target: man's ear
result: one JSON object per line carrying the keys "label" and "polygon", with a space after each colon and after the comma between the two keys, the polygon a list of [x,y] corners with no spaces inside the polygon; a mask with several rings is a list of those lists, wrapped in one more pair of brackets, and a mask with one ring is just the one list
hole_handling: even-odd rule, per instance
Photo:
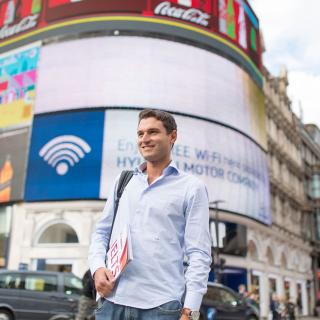
{"label": "man's ear", "polygon": [[172,145],[174,144],[177,138],[177,130],[174,130],[170,133],[171,137],[171,141]]}

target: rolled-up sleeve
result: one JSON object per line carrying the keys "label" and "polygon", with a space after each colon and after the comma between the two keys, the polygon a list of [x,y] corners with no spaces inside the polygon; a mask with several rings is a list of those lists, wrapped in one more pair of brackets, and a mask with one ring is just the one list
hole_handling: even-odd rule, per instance
{"label": "rolled-up sleeve", "polygon": [[91,243],[89,249],[88,257],[88,261],[90,269],[92,275],[94,275],[95,271],[100,268],[105,266],[106,253],[109,242],[111,235],[111,227],[114,213],[115,191],[116,193],[117,183],[118,179],[117,179],[108,198],[102,214],[96,225],[95,231],[93,233],[91,239]]}
{"label": "rolled-up sleeve", "polygon": [[185,252],[188,259],[188,266],[185,274],[186,282],[186,294],[184,304],[184,308],[189,308],[194,311],[199,311],[203,296],[207,290],[207,285],[211,262],[211,239],[209,229],[209,207],[207,190],[204,184],[200,181],[195,183],[188,193],[186,212],[185,245]]}

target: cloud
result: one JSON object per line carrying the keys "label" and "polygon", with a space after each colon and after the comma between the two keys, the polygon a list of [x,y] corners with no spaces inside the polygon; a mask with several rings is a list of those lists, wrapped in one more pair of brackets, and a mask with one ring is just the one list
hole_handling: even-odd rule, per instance
{"label": "cloud", "polygon": [[266,50],[263,56],[264,63],[273,75],[278,75],[282,65],[286,66],[289,72],[289,95],[293,101],[293,109],[297,112],[298,101],[301,101],[304,117],[304,122],[311,122],[316,123],[320,128],[320,112],[317,112],[320,101],[317,93],[320,89],[320,44],[318,33],[320,26],[319,11],[320,13],[320,0],[314,0],[302,1],[300,0],[249,0],[250,4],[260,20],[260,27],[263,33]]}
{"label": "cloud", "polygon": [[302,119],[304,123],[315,123],[320,125],[319,99],[320,81],[320,75],[306,74],[305,72],[296,71],[292,72],[289,72],[289,85],[288,94],[292,101],[292,109],[300,116],[299,104],[301,104],[303,111],[303,119]]}

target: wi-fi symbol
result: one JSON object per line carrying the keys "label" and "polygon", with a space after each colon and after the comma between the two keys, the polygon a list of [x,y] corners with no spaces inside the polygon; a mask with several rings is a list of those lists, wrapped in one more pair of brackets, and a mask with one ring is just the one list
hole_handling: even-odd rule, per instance
{"label": "wi-fi symbol", "polygon": [[73,166],[80,161],[80,159],[84,157],[86,153],[90,153],[91,149],[87,142],[80,138],[76,136],[72,135],[63,135],[54,138],[44,145],[40,150],[39,155],[50,165],[56,169],[57,174],[61,175],[65,175],[68,171],[70,166]]}

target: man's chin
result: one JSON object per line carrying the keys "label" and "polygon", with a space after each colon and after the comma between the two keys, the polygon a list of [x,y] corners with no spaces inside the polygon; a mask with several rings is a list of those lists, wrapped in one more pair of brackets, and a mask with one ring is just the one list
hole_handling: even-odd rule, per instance
{"label": "man's chin", "polygon": [[150,162],[155,162],[156,161],[156,157],[155,157],[151,155],[146,155],[142,154],[142,158],[143,157],[145,161]]}

